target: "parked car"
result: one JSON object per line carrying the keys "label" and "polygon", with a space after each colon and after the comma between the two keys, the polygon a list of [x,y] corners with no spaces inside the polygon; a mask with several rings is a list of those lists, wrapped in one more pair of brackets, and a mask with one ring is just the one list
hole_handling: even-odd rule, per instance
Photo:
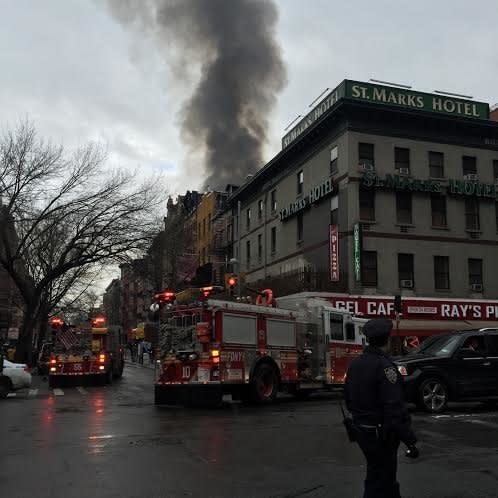
{"label": "parked car", "polygon": [[5,397],[7,396],[8,392],[24,388],[28,388],[31,386],[32,378],[28,365],[18,363],[14,363],[8,360],[4,359],[2,377],[2,388],[0,388],[0,396]]}
{"label": "parked car", "polygon": [[419,350],[396,360],[397,367],[404,380],[405,393],[407,401],[415,402],[419,407],[433,413],[440,413],[444,411],[449,401],[472,400],[486,400],[498,397],[498,329],[478,329],[450,333],[442,335],[432,341]]}

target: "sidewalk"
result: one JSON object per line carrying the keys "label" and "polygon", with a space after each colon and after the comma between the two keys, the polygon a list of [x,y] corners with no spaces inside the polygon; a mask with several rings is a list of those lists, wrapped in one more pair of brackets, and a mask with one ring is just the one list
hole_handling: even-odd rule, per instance
{"label": "sidewalk", "polygon": [[129,351],[126,351],[125,356],[125,365],[128,366],[134,366],[144,368],[154,369],[155,368],[154,361],[151,362],[149,359],[144,359],[144,360],[143,364],[141,364],[137,361],[132,361],[131,358]]}

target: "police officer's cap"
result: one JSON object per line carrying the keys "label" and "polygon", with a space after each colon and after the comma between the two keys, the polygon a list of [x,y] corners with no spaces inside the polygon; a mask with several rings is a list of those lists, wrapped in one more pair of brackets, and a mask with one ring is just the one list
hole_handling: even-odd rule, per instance
{"label": "police officer's cap", "polygon": [[393,324],[391,320],[384,318],[379,318],[368,321],[364,326],[363,331],[364,335],[369,338],[388,336],[393,328]]}

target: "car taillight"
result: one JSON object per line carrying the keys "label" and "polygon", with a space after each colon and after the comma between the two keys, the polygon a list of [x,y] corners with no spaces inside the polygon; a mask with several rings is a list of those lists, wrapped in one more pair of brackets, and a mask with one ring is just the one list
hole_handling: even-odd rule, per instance
{"label": "car taillight", "polygon": [[100,363],[104,363],[106,358],[105,355],[106,354],[100,354],[99,357],[99,361]]}
{"label": "car taillight", "polygon": [[57,364],[56,363],[56,359],[54,358],[53,358],[50,360],[50,364],[53,365]]}
{"label": "car taillight", "polygon": [[30,373],[30,370],[28,365],[25,365],[24,368],[24,372],[29,373]]}

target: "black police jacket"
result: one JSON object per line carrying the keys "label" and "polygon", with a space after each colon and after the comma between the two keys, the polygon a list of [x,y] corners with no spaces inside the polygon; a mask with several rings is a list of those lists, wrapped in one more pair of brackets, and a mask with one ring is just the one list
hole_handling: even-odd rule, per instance
{"label": "black police jacket", "polygon": [[388,435],[393,433],[407,445],[416,444],[416,438],[411,428],[411,419],[403,397],[402,379],[396,367],[388,355],[378,348],[367,346],[362,355],[354,359],[349,366],[346,379],[344,394],[346,405],[353,417],[354,423],[362,425],[383,425],[383,434]]}

